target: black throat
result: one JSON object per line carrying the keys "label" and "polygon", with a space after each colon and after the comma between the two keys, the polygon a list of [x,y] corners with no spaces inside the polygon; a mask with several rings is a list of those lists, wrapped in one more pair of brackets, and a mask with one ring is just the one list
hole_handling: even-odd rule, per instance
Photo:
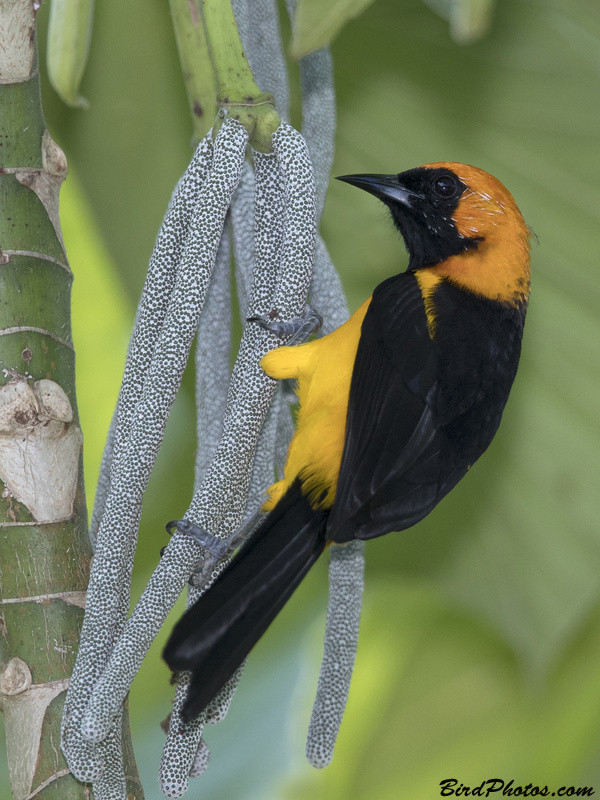
{"label": "black throat", "polygon": [[459,190],[455,196],[447,198],[436,195],[432,188],[437,180],[449,174],[447,169],[417,168],[401,173],[398,177],[399,183],[412,193],[410,206],[390,198],[381,198],[390,211],[394,224],[401,234],[410,257],[409,262],[409,270],[435,265],[450,257],[477,247],[482,237],[465,237],[458,232],[453,217],[463,193],[469,189],[454,175]]}

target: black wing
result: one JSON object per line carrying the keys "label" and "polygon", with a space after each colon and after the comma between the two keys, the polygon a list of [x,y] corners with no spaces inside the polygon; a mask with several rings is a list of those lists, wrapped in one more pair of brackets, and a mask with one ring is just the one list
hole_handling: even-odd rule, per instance
{"label": "black wing", "polygon": [[410,273],[403,273],[385,281],[375,291],[364,320],[351,383],[345,442],[336,496],[328,523],[327,538],[337,542],[372,538],[392,531],[405,529],[423,518],[466,472],[467,465],[456,465],[444,431],[436,414],[438,404],[438,353],[428,331],[423,299],[415,277]]}

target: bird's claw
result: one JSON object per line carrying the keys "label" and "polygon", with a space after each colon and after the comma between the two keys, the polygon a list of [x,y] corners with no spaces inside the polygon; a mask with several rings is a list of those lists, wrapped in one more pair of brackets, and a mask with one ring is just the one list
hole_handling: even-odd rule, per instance
{"label": "bird's claw", "polygon": [[229,540],[219,538],[210,533],[203,528],[187,519],[169,521],[165,527],[170,536],[177,530],[190,536],[205,550],[211,553],[218,560],[224,557],[229,551],[230,547]]}
{"label": "bird's claw", "polygon": [[255,316],[247,318],[247,322],[256,322],[260,327],[273,333],[280,338],[291,336],[286,345],[293,345],[302,343],[306,341],[310,335],[318,332],[322,326],[323,320],[316,310],[307,304],[305,308],[302,316],[288,321],[280,320],[278,309],[272,309],[265,317]]}
{"label": "bird's claw", "polygon": [[[189,578],[190,585],[198,587],[202,586],[208,581],[216,563],[235,551],[252,533],[265,515],[259,510],[253,514],[232,534],[227,538],[220,538],[210,533],[200,526],[187,519],[169,521],[165,527],[170,536],[176,531],[189,535],[203,548],[203,556]],[[164,546],[161,550],[161,558],[164,553]]]}

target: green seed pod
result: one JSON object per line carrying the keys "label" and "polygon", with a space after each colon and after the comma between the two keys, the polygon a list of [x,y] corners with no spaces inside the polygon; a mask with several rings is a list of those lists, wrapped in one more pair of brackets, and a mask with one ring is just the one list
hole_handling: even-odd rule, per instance
{"label": "green seed pod", "polygon": [[64,102],[71,106],[88,108],[88,100],[79,95],[79,87],[88,56],[93,16],[93,0],[51,0],[48,34],[47,63],[49,78],[52,85]]}

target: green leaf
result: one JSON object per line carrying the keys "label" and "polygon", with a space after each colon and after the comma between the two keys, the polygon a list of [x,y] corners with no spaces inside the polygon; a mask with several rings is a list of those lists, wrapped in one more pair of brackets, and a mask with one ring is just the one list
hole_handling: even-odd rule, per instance
{"label": "green leaf", "polygon": [[358,16],[371,4],[374,0],[299,0],[296,13],[293,38],[291,46],[291,57],[298,59],[313,51],[328,45],[347,22]]}
{"label": "green leaf", "polygon": [[424,0],[433,10],[450,23],[450,32],[453,39],[460,44],[469,44],[483,37],[490,30],[495,0]]}
{"label": "green leaf", "polygon": [[469,44],[483,37],[490,30],[495,0],[456,0],[453,4],[450,25],[451,36],[460,44]]}

